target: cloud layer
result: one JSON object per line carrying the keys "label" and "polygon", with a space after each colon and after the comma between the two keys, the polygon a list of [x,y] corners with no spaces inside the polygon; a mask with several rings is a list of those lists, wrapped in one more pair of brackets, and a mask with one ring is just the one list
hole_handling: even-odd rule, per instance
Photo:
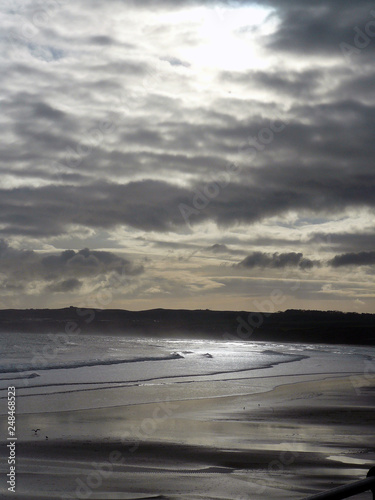
{"label": "cloud layer", "polygon": [[125,258],[106,251],[92,251],[86,248],[79,251],[69,250],[58,253],[38,253],[32,250],[19,250],[10,246],[3,238],[0,242],[0,288],[4,294],[15,292],[28,294],[65,293],[78,292],[83,286],[90,291],[97,288],[98,284],[103,287],[109,286],[115,283],[125,288],[131,283],[132,278],[139,276],[144,272],[143,266],[132,262]]}
{"label": "cloud layer", "polygon": [[294,267],[298,267],[301,269],[309,269],[314,266],[314,262],[309,259],[303,258],[303,254],[294,252],[281,254],[277,253],[272,254],[268,254],[260,252],[254,252],[245,258],[239,265],[246,268],[260,267],[279,268],[284,268],[289,266]]}
{"label": "cloud layer", "polygon": [[84,299],[93,290],[105,289],[121,269],[129,279],[113,302],[118,306],[200,305],[199,293],[208,307],[230,307],[252,295],[266,296],[269,291],[263,279],[278,281],[281,270],[301,280],[307,288],[297,296],[288,289],[285,305],[322,308],[371,310],[375,240],[374,209],[375,201],[374,144],[375,114],[374,82],[375,10],[371,1],[275,0],[247,1],[185,0],[114,0],[71,3],[18,1],[4,2],[0,11],[0,55],[2,94],[0,123],[4,132],[0,148],[0,273],[7,306],[18,300],[26,306],[45,303],[65,304],[72,298]]}

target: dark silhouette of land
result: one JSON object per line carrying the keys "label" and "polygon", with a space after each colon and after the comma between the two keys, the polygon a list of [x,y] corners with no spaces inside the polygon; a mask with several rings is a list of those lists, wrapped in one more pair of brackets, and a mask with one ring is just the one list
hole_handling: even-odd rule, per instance
{"label": "dark silhouette of land", "polygon": [[109,334],[136,336],[204,338],[223,340],[263,341],[375,345],[375,314],[346,313],[335,311],[288,310],[284,312],[268,313],[237,311],[187,310],[157,309],[142,311],[82,309],[71,307],[62,309],[0,310],[0,332],[48,333],[83,334]]}

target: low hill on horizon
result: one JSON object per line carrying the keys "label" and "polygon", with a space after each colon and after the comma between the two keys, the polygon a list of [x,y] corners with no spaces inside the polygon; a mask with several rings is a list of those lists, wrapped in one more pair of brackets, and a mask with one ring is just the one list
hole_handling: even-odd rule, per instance
{"label": "low hill on horizon", "polygon": [[72,307],[57,309],[28,309],[24,310],[12,309],[0,310],[0,332],[17,333],[64,333],[68,335],[81,334],[110,334],[134,336],[201,338],[221,340],[258,341],[375,345],[375,314],[333,311],[289,310],[274,313],[237,311],[226,311],[171,309],[155,309],[140,311],[133,311],[114,309],[83,309]]}

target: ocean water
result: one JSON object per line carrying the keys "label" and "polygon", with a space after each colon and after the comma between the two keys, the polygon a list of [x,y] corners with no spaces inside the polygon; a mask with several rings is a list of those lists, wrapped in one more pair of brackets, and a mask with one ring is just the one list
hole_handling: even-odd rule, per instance
{"label": "ocean water", "polygon": [[[357,346],[292,344],[257,342],[240,342],[196,340],[175,340],[155,338],[133,338],[114,336],[35,334],[4,334],[0,335],[0,401],[5,399],[7,386],[14,385],[17,389],[17,409],[19,413],[38,411],[42,412],[108,407],[123,404],[154,402],[158,400],[200,398],[239,394],[247,391],[250,386],[253,392],[263,392],[272,378],[301,375],[324,374],[338,375],[364,373],[366,362],[370,363],[375,357],[375,349]],[[6,412],[5,404],[0,405],[0,414]]]}
{"label": "ocean water", "polygon": [[[293,344],[262,342],[187,340],[90,335],[0,334],[0,433],[3,446],[6,438],[7,387],[16,386],[16,426],[18,458],[16,499],[99,498],[135,499],[164,498],[183,500],[219,499],[250,500],[304,498],[306,492],[315,492],[364,477],[375,456],[371,443],[373,439],[374,381],[369,384],[365,374],[374,373],[375,349],[356,346]],[[107,464],[112,450],[119,450],[125,463],[94,486],[90,479],[96,470],[95,464]],[[80,496],[82,484],[90,485],[90,496]],[[1,478],[7,473],[5,461],[0,467]],[[0,496],[6,492],[5,483],[0,483]],[[32,431],[40,428],[38,436]]]}

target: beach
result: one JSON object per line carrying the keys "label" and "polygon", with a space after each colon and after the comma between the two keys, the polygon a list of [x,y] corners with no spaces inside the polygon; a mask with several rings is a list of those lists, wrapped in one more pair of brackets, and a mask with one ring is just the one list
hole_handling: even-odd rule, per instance
{"label": "beach", "polygon": [[[144,344],[142,349],[135,339],[133,352],[129,352],[122,365],[116,357],[115,363],[61,370],[61,358],[71,364],[68,351],[38,372],[42,381],[18,388],[17,435],[17,492],[8,496],[23,499],[61,498],[120,499],[157,498],[184,499],[230,499],[299,498],[364,477],[375,461],[375,450],[373,446],[374,396],[374,377],[368,374],[374,352],[372,348],[359,347],[258,344],[169,341]],[[153,361],[130,362],[136,350],[153,354]],[[158,358],[179,354],[163,364],[170,364],[167,375],[159,373]],[[120,370],[126,365],[132,365],[126,380],[123,373],[114,381],[114,370]],[[246,353],[258,353],[247,370],[242,355]],[[129,382],[142,364],[143,381]],[[57,371],[64,372],[66,386],[56,383]],[[5,415],[1,417],[1,436],[5,435]],[[76,383],[71,382],[68,375],[73,370]],[[2,458],[7,452],[3,442],[1,449]],[[6,467],[2,465],[1,474],[4,479]],[[369,493],[356,498],[372,498]],[[6,492],[2,482],[2,495]]]}

